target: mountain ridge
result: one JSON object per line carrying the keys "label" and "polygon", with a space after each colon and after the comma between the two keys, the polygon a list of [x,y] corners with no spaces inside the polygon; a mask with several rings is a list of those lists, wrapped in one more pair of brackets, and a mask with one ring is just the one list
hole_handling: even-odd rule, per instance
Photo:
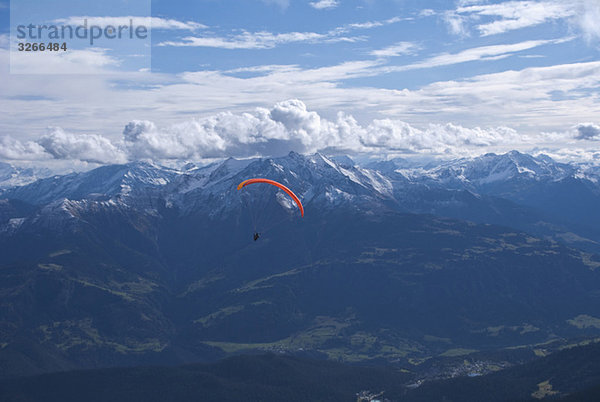
{"label": "mountain ridge", "polygon": [[[0,197],[39,206],[65,199],[101,204],[109,201],[117,208],[131,208],[156,214],[165,208],[178,211],[182,214],[196,213],[204,207],[207,214],[226,213],[227,208],[239,208],[240,194],[235,189],[236,185],[246,178],[260,175],[282,181],[296,192],[307,206],[314,204],[316,208],[333,208],[344,203],[365,212],[375,208],[388,208],[402,212],[427,213],[483,223],[502,224],[591,251],[600,252],[600,210],[593,207],[600,202],[600,184],[595,170],[555,162],[546,156],[534,157],[514,151],[503,155],[488,154],[470,160],[460,159],[432,167],[405,168],[403,161],[390,161],[359,166],[348,158],[329,158],[320,154],[305,156],[292,152],[286,156],[277,158],[237,160],[232,158],[201,167],[166,168],[146,162],[133,162],[128,164],[104,166],[88,172],[42,179],[27,185],[5,189]],[[9,218],[24,219],[28,217],[12,214]]]}

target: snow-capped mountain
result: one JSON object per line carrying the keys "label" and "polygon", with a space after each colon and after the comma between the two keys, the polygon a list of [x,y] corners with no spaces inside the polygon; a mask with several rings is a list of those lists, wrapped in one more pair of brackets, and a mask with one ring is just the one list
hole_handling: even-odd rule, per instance
{"label": "snow-capped mountain", "polygon": [[31,183],[39,179],[51,176],[52,172],[48,169],[42,168],[26,168],[14,166],[11,164],[0,162],[0,191],[7,188],[21,186]]}
{"label": "snow-capped mountain", "polygon": [[573,164],[560,163],[545,155],[535,157],[515,151],[500,155],[487,154],[471,159],[466,158],[448,161],[435,165],[412,167],[403,161],[386,161],[369,164],[371,168],[380,171],[393,181],[396,198],[400,200],[408,197],[416,189],[422,193],[423,189],[440,191],[445,190],[468,191],[474,195],[498,197],[528,206],[539,207],[553,213],[562,208],[570,209],[568,205],[559,206],[555,204],[571,192],[582,199],[592,199],[600,196],[600,188],[598,178],[598,168]]}
{"label": "snow-capped mountain", "polygon": [[503,155],[488,154],[469,160],[459,160],[433,170],[441,178],[453,177],[470,182],[479,187],[499,182],[504,182],[512,180],[533,180],[537,181],[548,180],[557,181],[574,174],[576,169],[569,165],[557,163],[550,158],[543,155],[536,158],[530,155],[520,153],[516,150]]}
{"label": "snow-capped mountain", "polygon": [[[202,167],[190,165],[178,170],[144,162],[105,166],[86,172],[46,178],[24,185],[5,190],[2,198],[17,199],[36,205],[42,205],[64,198],[72,200],[93,199],[116,199],[123,200],[146,196],[151,193],[174,202],[184,203],[200,193],[218,194],[229,193],[235,194],[235,184],[249,177],[268,177],[280,180],[291,187],[307,202],[322,198],[334,203],[340,200],[364,196],[379,198],[393,198],[394,191],[404,191],[411,187],[424,185],[450,189],[468,190],[474,193],[494,194],[518,189],[518,186],[563,181],[569,179],[585,181],[593,185],[600,171],[595,167],[584,169],[578,166],[556,162],[544,155],[536,157],[514,151],[502,155],[488,154],[472,159],[462,159],[444,162],[436,166],[411,167],[407,161],[400,159],[370,163],[364,167],[358,166],[350,157],[329,157],[319,154],[304,156],[293,152],[284,157],[276,158],[237,160],[232,158]],[[0,165],[5,175],[30,177],[28,171],[19,172]]]}
{"label": "snow-capped mountain", "polygon": [[61,199],[78,200],[134,199],[138,197],[145,198],[174,179],[181,172],[168,168],[162,167],[145,162],[136,162],[128,164],[104,166],[87,172],[70,174],[61,176],[58,175],[38,180],[30,184],[8,189],[3,193],[2,198],[17,199],[36,205],[44,205]]}
{"label": "snow-capped mountain", "polygon": [[[557,162],[544,155],[536,157],[513,151],[503,155],[487,154],[476,158],[448,161],[433,165],[417,166],[403,159],[375,162],[362,167],[346,156],[330,157],[321,154],[301,155],[294,152],[279,158],[237,160],[232,158],[205,166],[186,165],[181,170],[144,162],[105,166],[87,172],[51,177],[5,190],[0,198],[45,207],[37,211],[38,215],[51,214],[58,220],[62,216],[77,216],[76,211],[128,209],[150,216],[160,216],[165,210],[180,216],[199,215],[227,217],[244,207],[243,195],[256,200],[268,192],[268,202],[275,202],[290,213],[294,210],[290,200],[273,189],[248,187],[242,193],[235,188],[241,181],[253,177],[264,177],[279,181],[293,190],[302,200],[309,215],[311,210],[325,211],[345,205],[352,210],[365,212],[389,209],[406,212],[425,213],[481,222],[509,225],[538,234],[548,234],[547,225],[538,222],[549,222],[567,234],[575,230],[569,224],[589,228],[576,234],[600,242],[600,235],[594,227],[600,226],[600,187],[597,167],[585,167]],[[12,213],[3,219],[22,218]]]}
{"label": "snow-capped mountain", "polygon": [[569,177],[574,177],[583,173],[580,167],[568,164],[559,163],[544,155],[536,157],[516,151],[512,151],[505,154],[499,155],[491,153],[474,158],[465,158],[442,162],[436,165],[414,167],[406,163],[391,161],[372,163],[369,167],[388,173],[400,173],[414,183],[436,184],[448,188],[465,188],[481,190],[490,189],[497,184],[530,182],[559,181]]}
{"label": "snow-capped mountain", "polygon": [[[208,207],[212,213],[241,205],[242,201],[236,187],[243,180],[254,177],[262,177],[274,179],[291,188],[302,200],[305,205],[335,206],[344,203],[354,203],[356,207],[374,206],[382,200],[392,198],[392,182],[381,173],[356,166],[343,166],[320,154],[304,156],[293,152],[284,157],[254,160],[238,161],[230,158],[217,166],[211,165],[181,176],[165,188],[165,198],[169,207],[177,207],[184,211],[189,212]],[[283,206],[288,200],[284,197],[279,200]]]}

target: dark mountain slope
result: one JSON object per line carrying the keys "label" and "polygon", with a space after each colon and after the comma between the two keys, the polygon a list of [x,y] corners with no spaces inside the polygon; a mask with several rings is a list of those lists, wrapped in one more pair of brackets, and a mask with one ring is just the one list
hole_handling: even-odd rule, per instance
{"label": "dark mountain slope", "polygon": [[233,357],[209,364],[197,364],[174,367],[146,367],[102,369],[64,372],[0,381],[0,399],[7,402],[18,401],[44,402],[63,401],[185,401],[192,400],[215,401],[343,401],[356,400],[357,394],[374,396],[378,394],[390,401],[407,402],[432,401],[513,401],[556,400],[562,396],[564,401],[592,401],[599,388],[591,386],[600,383],[600,345],[592,345],[570,348],[530,362],[480,377],[469,378],[465,377],[425,383],[414,389],[414,375],[391,367],[364,367],[320,360],[313,360],[282,355],[250,355]]}
{"label": "dark mountain slope", "polygon": [[251,242],[251,226],[240,213],[225,221],[204,217],[170,218],[163,216],[157,224],[144,215],[92,209],[77,212],[69,225],[32,226],[2,241],[3,253],[11,259],[2,266],[2,314],[4,347],[0,352],[8,376],[27,371],[14,356],[45,350],[50,363],[56,354],[76,368],[147,362],[191,361],[243,350],[313,350],[333,358],[397,360],[465,349],[485,349],[538,342],[557,337],[598,333],[593,317],[600,317],[598,294],[600,278],[594,261],[584,254],[501,227],[479,225],[428,216],[383,212],[366,214],[338,211],[321,213],[313,210],[306,219],[287,221],[265,233],[259,242]]}
{"label": "dark mountain slope", "polygon": [[347,366],[340,363],[300,359],[287,356],[259,355],[234,357],[209,365],[194,365],[175,367],[161,367],[110,369],[58,373],[9,381],[0,382],[0,399],[7,402],[18,401],[66,402],[71,401],[158,401],[162,402],[195,400],[212,401],[345,401],[356,399],[356,393],[364,390],[377,389],[394,384],[395,389],[400,389],[409,376],[396,370]]}

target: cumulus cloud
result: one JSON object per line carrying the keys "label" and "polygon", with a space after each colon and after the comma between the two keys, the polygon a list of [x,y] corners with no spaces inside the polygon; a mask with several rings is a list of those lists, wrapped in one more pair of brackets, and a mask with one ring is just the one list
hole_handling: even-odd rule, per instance
{"label": "cumulus cloud", "polygon": [[48,128],[46,133],[34,141],[21,141],[9,136],[0,137],[0,158],[7,160],[32,161],[46,161],[52,159],[57,160],[86,162],[99,164],[122,163],[128,160],[128,157],[119,145],[114,144],[104,136],[87,134],[78,134],[68,133],[58,127]]}
{"label": "cumulus cloud", "polygon": [[49,159],[51,157],[42,146],[35,142],[31,141],[22,142],[9,136],[0,137],[0,158],[7,160],[38,160]]}
{"label": "cumulus cloud", "polygon": [[135,158],[170,159],[196,159],[234,156],[241,157],[259,155],[270,155],[294,150],[304,152],[311,148],[320,131],[320,116],[314,112],[308,112],[302,102],[293,100],[279,103],[271,109],[259,108],[253,113],[234,114],[226,112],[200,119],[196,119],[161,129],[157,128],[153,123],[145,121],[135,121],[128,124],[123,132],[125,144],[130,155]]}
{"label": "cumulus cloud", "polygon": [[444,125],[436,124],[431,124],[425,130],[418,129],[402,121],[389,119],[374,120],[365,130],[361,137],[361,143],[368,148],[378,148],[382,150],[401,151],[409,153],[445,154],[460,155],[461,151],[474,150],[511,143],[522,140],[515,130],[505,127],[483,129],[478,127],[474,128],[467,128],[450,123]]}
{"label": "cumulus cloud", "polygon": [[123,136],[126,148],[130,156],[135,159],[143,158],[160,159],[185,159],[224,156],[225,145],[224,140],[216,133],[207,128],[201,121],[193,121],[179,124],[166,129],[160,130],[150,121],[135,121],[128,123],[123,132]]}
{"label": "cumulus cloud", "polygon": [[59,128],[52,128],[36,141],[23,142],[7,137],[0,139],[0,158],[11,160],[68,160],[102,164],[126,162],[130,160],[149,159],[161,162],[208,159],[230,157],[275,156],[286,154],[291,150],[302,153],[324,152],[377,155],[418,154],[434,156],[454,157],[515,149],[528,150],[541,146],[563,144],[567,141],[600,139],[600,126],[590,123],[582,123],[575,127],[575,133],[541,133],[535,136],[526,136],[509,127],[464,127],[454,123],[432,124],[419,128],[399,119],[376,119],[362,125],[351,115],[341,112],[333,119],[328,119],[309,109],[298,98],[276,103],[272,108],[257,108],[251,112],[239,113],[224,112],[206,117],[193,119],[161,128],[151,121],[133,120],[125,126],[120,140],[115,142],[99,135],[68,133]]}
{"label": "cumulus cloud", "polygon": [[261,155],[279,155],[292,150],[303,153],[321,151],[335,151],[384,154],[388,152],[399,152],[445,154],[451,152],[459,154],[464,147],[482,148],[506,143],[511,144],[522,138],[516,131],[505,127],[487,129],[477,128],[465,128],[455,124],[431,125],[422,131],[403,121],[390,119],[374,120],[366,126],[360,125],[353,116],[341,113],[332,121],[323,118],[317,112],[308,110],[302,101],[294,99],[278,103],[269,109],[259,108],[252,113],[235,114],[225,113],[160,129],[150,122],[136,121],[129,123],[124,130],[124,139],[130,156],[134,158],[175,159],[212,158],[230,156],[243,157]]}
{"label": "cumulus cloud", "polygon": [[56,159],[68,159],[79,160],[87,162],[104,163],[118,163],[126,161],[127,156],[106,138],[100,135],[88,134],[76,134],[68,133],[60,128],[52,128],[36,142],[46,152],[51,155]]}
{"label": "cumulus cloud", "polygon": [[575,127],[576,133],[575,138],[581,140],[600,140],[600,126],[593,123],[580,123]]}
{"label": "cumulus cloud", "polygon": [[319,10],[326,9],[331,9],[336,8],[339,4],[340,3],[336,0],[319,0],[314,2],[310,2],[309,5],[314,8]]}

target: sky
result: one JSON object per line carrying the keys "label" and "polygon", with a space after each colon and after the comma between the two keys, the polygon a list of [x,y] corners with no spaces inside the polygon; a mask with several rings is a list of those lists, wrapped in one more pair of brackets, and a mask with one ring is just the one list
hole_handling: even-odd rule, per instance
{"label": "sky", "polygon": [[[42,2],[30,0],[0,0],[0,161],[21,165],[67,166],[81,170],[105,164],[147,159],[168,163],[230,157],[277,156],[288,152],[342,154],[387,158],[402,156],[453,158],[516,149],[534,154],[545,153],[559,160],[600,164],[600,0],[420,0],[205,0],[105,1],[94,4],[69,0]],[[129,22],[150,27],[144,41],[98,39],[96,43],[70,41],[67,52],[18,52],[15,25],[28,19],[35,24],[78,25],[84,20],[101,28]]]}

